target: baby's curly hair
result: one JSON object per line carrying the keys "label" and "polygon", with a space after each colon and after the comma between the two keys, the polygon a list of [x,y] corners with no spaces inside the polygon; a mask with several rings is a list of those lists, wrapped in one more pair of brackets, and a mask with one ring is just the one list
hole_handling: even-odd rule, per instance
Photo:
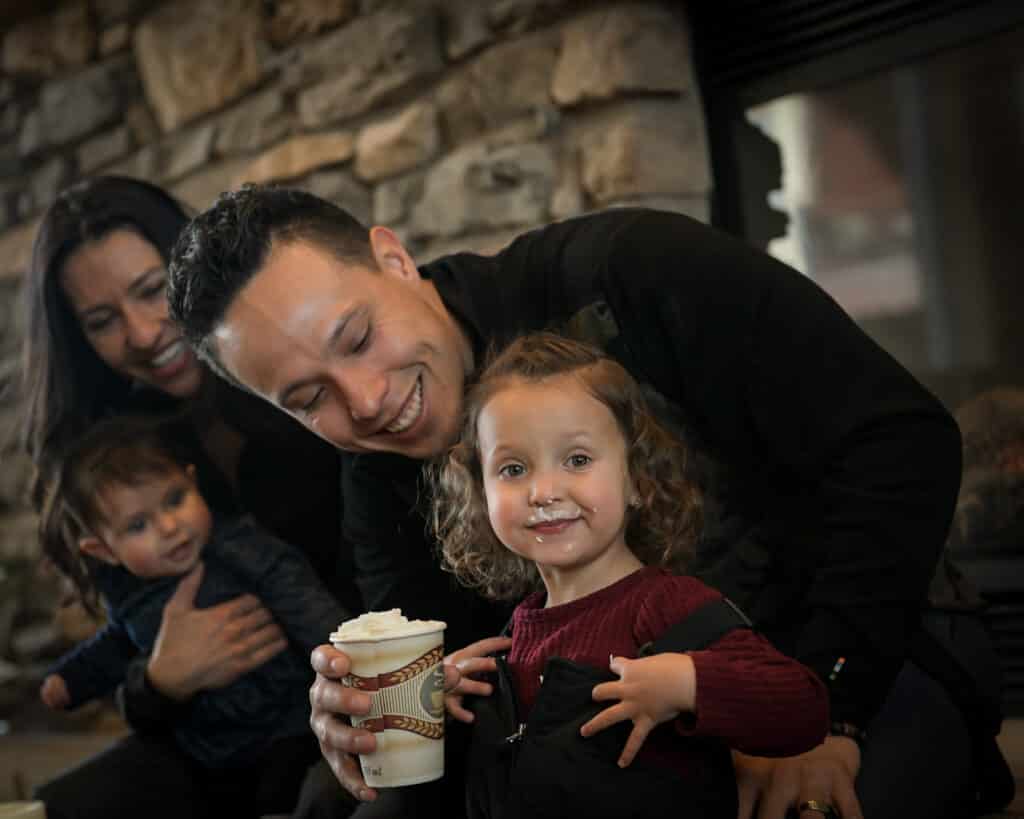
{"label": "baby's curly hair", "polygon": [[466,395],[460,440],[430,470],[433,502],[430,522],[439,543],[445,567],[463,583],[495,599],[516,599],[541,586],[536,565],[507,549],[496,537],[489,520],[478,447],[478,417],[489,400],[503,389],[519,381],[533,383],[572,374],[592,396],[610,409],[625,440],[629,473],[638,493],[639,504],[627,510],[626,542],[642,562],[683,572],[691,562],[702,519],[702,497],[688,475],[688,453],[683,444],[655,421],[639,386],[622,366],[592,346],[547,332],[538,332],[520,337],[489,361]]}

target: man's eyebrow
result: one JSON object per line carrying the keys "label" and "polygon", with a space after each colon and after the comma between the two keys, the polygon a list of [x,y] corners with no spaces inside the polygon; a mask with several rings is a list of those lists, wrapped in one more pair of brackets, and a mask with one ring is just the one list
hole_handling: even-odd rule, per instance
{"label": "man's eyebrow", "polygon": [[[326,357],[337,344],[346,327],[354,317],[365,311],[363,307],[357,307],[346,312],[337,319],[325,341],[320,352],[321,356]],[[316,380],[307,378],[295,381],[285,386],[277,395],[276,401],[279,406],[284,406],[288,398],[295,392]]]}

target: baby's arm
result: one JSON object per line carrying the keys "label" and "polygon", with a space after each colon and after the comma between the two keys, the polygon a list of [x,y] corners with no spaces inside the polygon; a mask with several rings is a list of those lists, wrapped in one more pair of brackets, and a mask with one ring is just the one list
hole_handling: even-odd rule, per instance
{"label": "baby's arm", "polygon": [[63,677],[58,674],[50,674],[44,679],[40,691],[40,698],[46,706],[53,710],[62,710],[67,708],[71,700],[67,685]]}
{"label": "baby's arm", "polygon": [[62,681],[65,696],[57,707],[46,700],[45,691],[40,691],[45,703],[52,708],[76,708],[83,703],[106,695],[114,691],[124,678],[128,666],[139,651],[121,624],[113,619],[93,636],[60,658],[44,682],[44,689],[48,678],[56,676]]}

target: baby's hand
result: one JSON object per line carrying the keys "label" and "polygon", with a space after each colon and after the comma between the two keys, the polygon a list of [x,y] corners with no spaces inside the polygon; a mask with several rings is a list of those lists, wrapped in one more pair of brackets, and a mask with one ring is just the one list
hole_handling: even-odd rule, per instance
{"label": "baby's hand", "polygon": [[51,709],[56,710],[62,710],[67,708],[71,700],[70,696],[65,680],[60,675],[52,674],[46,677],[43,682],[40,691],[40,697],[44,704]]}
{"label": "baby's hand", "polygon": [[694,711],[696,684],[695,668],[691,658],[685,654],[667,653],[632,660],[620,657],[611,657],[609,668],[621,678],[617,681],[602,683],[594,688],[592,696],[595,701],[620,700],[617,704],[610,706],[581,727],[581,734],[586,737],[624,720],[630,720],[635,724],[618,761],[619,767],[626,767],[632,762],[650,732],[656,725],[673,719],[681,713]]}
{"label": "baby's hand", "polygon": [[445,700],[446,709],[450,715],[462,722],[471,723],[474,719],[474,715],[462,705],[463,696],[467,694],[487,696],[492,693],[492,687],[489,683],[473,679],[472,675],[496,671],[495,658],[485,655],[508,650],[511,645],[511,639],[504,637],[492,637],[478,641],[445,657],[444,661],[446,695]]}

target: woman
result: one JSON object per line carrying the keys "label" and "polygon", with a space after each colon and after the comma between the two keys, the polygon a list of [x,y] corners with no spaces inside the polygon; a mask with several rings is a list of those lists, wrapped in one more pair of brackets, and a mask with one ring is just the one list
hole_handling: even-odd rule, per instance
{"label": "woman", "polygon": [[[59,461],[63,449],[98,419],[118,412],[178,412],[184,438],[193,445],[205,488],[215,508],[251,513],[261,524],[305,552],[332,593],[350,610],[362,608],[346,567],[340,564],[340,496],[337,455],[330,447],[260,401],[216,378],[197,360],[168,316],[164,287],[169,250],[188,217],[180,204],[162,190],[139,180],[110,176],[88,180],[61,193],[43,216],[26,285],[28,328],[24,353],[25,414],[23,440],[38,469],[33,497],[38,503],[49,468]],[[225,775],[214,781],[201,777],[176,749],[164,730],[180,707],[198,690],[225,686],[284,648],[282,633],[258,600],[248,595],[210,609],[196,610],[187,595],[178,594],[167,605],[153,655],[137,663],[121,693],[122,709],[136,732],[109,751],[40,789],[51,817],[86,815],[99,794],[118,796],[95,806],[96,815],[112,816],[113,804],[126,815],[199,815],[205,810],[242,815],[239,800],[259,790],[260,812],[288,811],[293,805],[307,765],[270,762],[260,789]]]}

